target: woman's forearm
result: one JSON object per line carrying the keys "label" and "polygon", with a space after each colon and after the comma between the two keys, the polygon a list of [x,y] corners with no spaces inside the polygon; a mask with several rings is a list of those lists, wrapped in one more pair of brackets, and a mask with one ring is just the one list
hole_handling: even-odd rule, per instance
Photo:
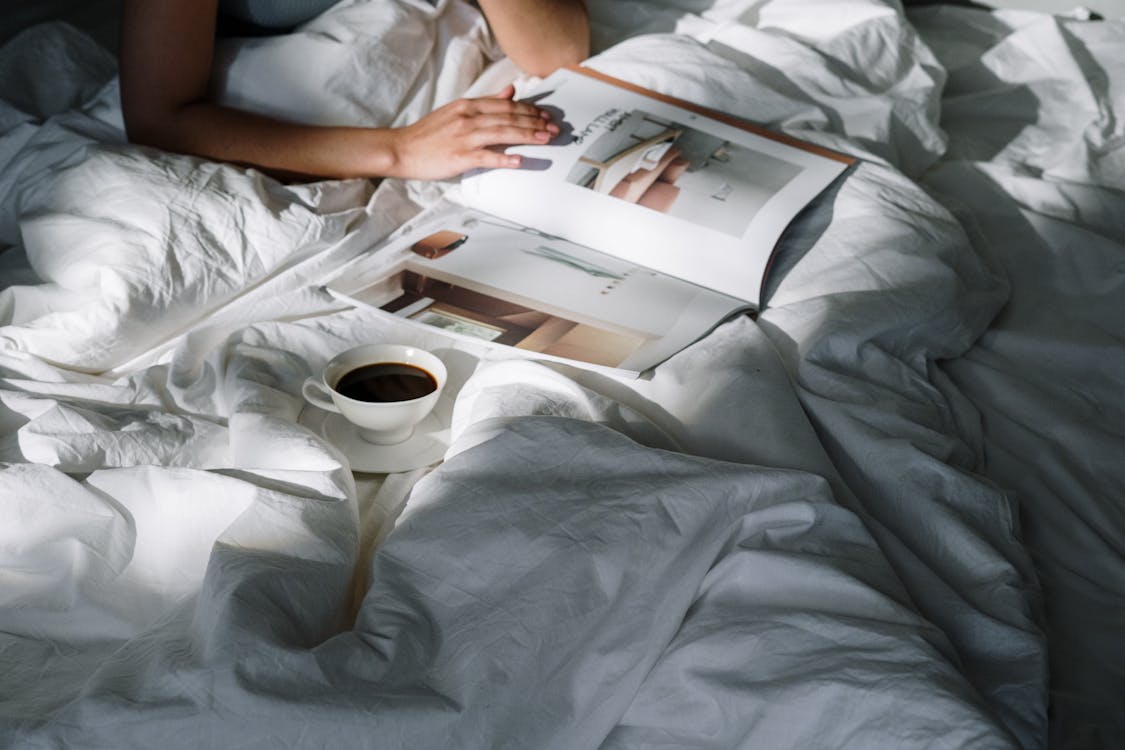
{"label": "woman's forearm", "polygon": [[131,141],[222,161],[251,165],[291,177],[397,177],[415,179],[442,179],[454,177],[472,169],[518,167],[521,157],[504,154],[496,146],[547,143],[559,130],[546,112],[531,104],[513,101],[514,89],[510,85],[496,96],[457,100],[445,105],[413,124],[398,128],[326,127],[289,123],[207,102],[184,104],[163,114],[150,108],[145,117],[135,118],[128,131]]}
{"label": "woman's forearm", "polygon": [[479,0],[479,5],[484,12],[501,48],[522,70],[533,75],[544,76],[559,68],[579,63],[589,55],[589,19],[585,4],[580,0]]}
{"label": "woman's forearm", "polygon": [[[217,104],[207,97],[213,52],[216,0],[124,0],[120,58],[121,103],[128,137],[133,142],[211,159],[249,165],[292,176],[341,177],[401,177],[419,179],[445,179],[475,168],[519,167],[519,157],[502,154],[498,146],[545,143],[559,130],[547,113],[531,104],[512,101],[514,89],[510,86],[496,96],[458,100],[442,107],[416,122],[402,128],[322,127],[286,122]],[[576,0],[496,0],[502,34],[521,56],[538,47],[539,59],[574,63],[585,50],[585,8]],[[514,41],[509,35],[523,22],[527,24]]]}
{"label": "woman's forearm", "polygon": [[273,171],[299,175],[334,177],[388,175],[395,171],[394,136],[389,130],[354,128],[316,128],[281,121],[218,105],[208,99],[215,30],[216,0],[124,0],[120,52],[121,102],[128,138],[133,142],[213,159],[257,166]]}
{"label": "woman's forearm", "polygon": [[269,171],[297,176],[342,178],[352,177],[399,176],[394,132],[388,129],[309,126],[282,121],[244,111],[232,109],[205,100],[179,106],[165,113],[134,119],[127,131],[132,142],[216,160],[255,166]]}

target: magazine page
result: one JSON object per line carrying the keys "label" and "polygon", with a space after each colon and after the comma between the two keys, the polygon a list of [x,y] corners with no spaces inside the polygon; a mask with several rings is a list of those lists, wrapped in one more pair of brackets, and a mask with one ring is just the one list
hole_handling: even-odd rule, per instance
{"label": "magazine page", "polygon": [[648,92],[585,69],[567,69],[546,78],[527,100],[553,113],[563,131],[548,145],[510,147],[507,152],[523,155],[524,166],[516,170],[483,170],[465,177],[457,199],[467,205],[742,299],[756,308],[767,268],[778,238],[796,215],[855,160],[664,96]]}
{"label": "magazine page", "polygon": [[649,369],[706,334],[720,322],[747,306],[742,301],[615,257],[457,205],[444,203],[413,220],[407,228],[326,286],[329,290],[363,304],[438,329],[456,337],[510,346],[537,357],[636,373]]}

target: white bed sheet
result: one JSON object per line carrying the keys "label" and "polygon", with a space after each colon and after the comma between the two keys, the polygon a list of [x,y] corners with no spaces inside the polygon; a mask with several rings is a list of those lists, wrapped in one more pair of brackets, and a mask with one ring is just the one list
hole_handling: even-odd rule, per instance
{"label": "white bed sheet", "polygon": [[[991,46],[941,45],[944,17],[929,20],[925,45],[892,2],[771,2],[648,4],[593,3],[601,70],[864,156],[865,162],[803,216],[786,237],[768,308],[757,321],[735,320],[637,382],[500,360],[332,303],[314,283],[407,219],[425,193],[387,182],[374,192],[363,180],[284,187],[254,172],[124,146],[104,54],[67,28],[42,28],[2,52],[0,122],[0,241],[19,246],[0,255],[7,288],[0,293],[0,498],[4,581],[0,602],[0,737],[9,744],[495,746],[1043,747],[1047,734],[1047,649],[1038,618],[1038,577],[1020,537],[1016,503],[1029,507],[1019,466],[996,459],[1011,434],[994,426],[992,406],[1042,411],[1054,394],[989,401],[981,364],[1009,338],[1003,324],[973,349],[1010,292],[1000,260],[913,180],[958,198],[966,160],[1011,163],[958,151],[995,125],[939,118],[947,69],[979,85]],[[353,476],[336,450],[299,424],[299,382],[336,351],[370,339],[407,339],[442,351],[450,364],[455,446],[440,468],[387,478]],[[398,86],[351,78],[351,94],[303,104],[311,117],[408,117],[462,91],[495,51],[470,14],[403,1],[398,10],[414,38],[463,40],[446,59],[420,43]],[[1061,156],[1056,167],[1121,178],[1113,141],[1100,151]],[[383,20],[387,3],[346,2],[317,24]],[[235,54],[245,92],[285,44]],[[322,52],[327,69],[354,59],[345,34]],[[1088,52],[1104,66],[1117,62],[1111,28]],[[46,99],[51,69],[68,70],[69,90]],[[47,49],[52,65],[20,68],[21,56]],[[1112,225],[1112,193],[1099,192],[1106,207],[1090,226]],[[1077,667],[1070,676],[1079,692],[1102,686]],[[1113,490],[1113,479],[1090,471],[1087,486]],[[1112,573],[1121,555],[1111,547],[1098,560]],[[1078,445],[1095,448],[1103,437],[1076,430]],[[1112,372],[1095,398],[1112,405]],[[384,96],[363,113],[346,103]],[[1092,738],[1107,722],[1084,714]],[[1098,112],[1122,112],[1118,92]],[[1054,543],[1060,567],[1076,558]],[[1121,508],[1111,499],[1076,510]]]}
{"label": "white bed sheet", "polygon": [[1008,281],[1010,299],[985,336],[966,354],[943,367],[980,411],[984,441],[983,471],[1017,498],[1022,509],[1022,535],[1033,555],[1044,594],[1044,610],[1050,645],[1053,747],[1119,747],[1125,740],[1125,660],[1121,634],[1125,625],[1125,489],[1125,419],[1121,398],[1125,369],[1125,153],[1120,113],[1125,102],[1125,23],[1092,23],[1020,13],[958,14],[929,11],[914,18],[950,73],[943,122],[951,140],[947,161],[924,182],[969,228],[974,247]]}

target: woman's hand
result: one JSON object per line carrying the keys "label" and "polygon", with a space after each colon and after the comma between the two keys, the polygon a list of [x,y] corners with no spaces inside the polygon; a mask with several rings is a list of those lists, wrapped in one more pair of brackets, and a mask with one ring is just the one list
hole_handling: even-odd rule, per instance
{"label": "woman's hand", "polygon": [[550,121],[550,115],[534,105],[512,101],[514,87],[510,85],[495,96],[475,99],[460,99],[441,107],[415,123],[392,131],[391,146],[393,161],[388,176],[427,180],[450,178],[476,168],[512,168],[521,166],[520,156],[503,154],[497,147],[526,144],[545,144],[559,132],[559,127]]}

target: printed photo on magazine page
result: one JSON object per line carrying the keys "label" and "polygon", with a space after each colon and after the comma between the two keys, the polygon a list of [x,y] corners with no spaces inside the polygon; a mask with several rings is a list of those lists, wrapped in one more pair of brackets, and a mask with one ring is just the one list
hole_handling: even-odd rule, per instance
{"label": "printed photo on magazine page", "polygon": [[724,319],[747,307],[742,301],[614,257],[462,207],[449,205],[413,223],[417,228],[398,237],[378,253],[380,259],[375,274],[353,270],[331,285],[339,293],[386,312],[461,337],[514,348],[546,358],[636,372],[646,370],[698,339]]}

